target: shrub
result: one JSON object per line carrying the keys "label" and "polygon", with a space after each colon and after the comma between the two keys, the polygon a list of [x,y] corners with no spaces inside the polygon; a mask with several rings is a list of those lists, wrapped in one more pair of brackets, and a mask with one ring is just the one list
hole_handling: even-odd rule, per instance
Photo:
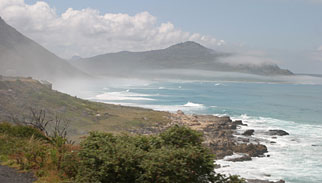
{"label": "shrub", "polygon": [[95,132],[91,133],[90,136],[81,143],[81,149],[79,154],[80,162],[78,174],[76,177],[76,182],[103,182],[101,183],[110,182],[120,183],[141,182],[143,183],[154,182],[166,183],[171,182],[183,183],[216,182],[218,179],[214,171],[214,157],[207,148],[202,145],[201,134],[185,127],[174,126],[158,136],[138,136],[120,135],[116,136],[111,134]]}
{"label": "shrub", "polygon": [[49,146],[38,140],[31,137],[30,140],[24,142],[26,142],[23,146],[19,147],[18,147],[17,151],[14,155],[16,161],[21,168],[29,170],[30,169],[38,169],[43,168],[48,158],[48,152]]}
{"label": "shrub", "polygon": [[195,131],[189,128],[188,127],[175,125],[175,126],[172,127],[160,134],[160,136],[166,145],[172,145],[178,147],[183,147],[188,145],[201,146],[202,141],[203,141],[202,137],[202,133]]}
{"label": "shrub", "polygon": [[32,136],[37,139],[48,140],[48,138],[40,131],[30,126],[16,125],[12,125],[8,123],[0,123],[0,133],[5,134],[6,134],[12,137],[27,138],[31,138]]}
{"label": "shrub", "polygon": [[152,135],[146,136],[140,135],[132,136],[124,134],[122,135],[115,135],[107,133],[92,132],[86,139],[82,141],[80,146],[76,146],[71,144],[66,144],[66,139],[59,135],[52,137],[48,140],[44,141],[45,136],[37,130],[27,126],[15,126],[8,124],[0,124],[0,159],[8,158],[13,159],[21,168],[34,171],[37,176],[44,176],[44,183],[48,175],[53,182],[70,181],[75,180],[76,182],[93,183],[129,183],[133,182],[146,183],[154,182],[163,183],[207,183],[242,183],[245,181],[237,176],[226,176],[214,173],[214,156],[209,149],[202,145],[201,133],[197,132],[185,127],[175,126],[158,135]]}
{"label": "shrub", "polygon": [[112,134],[96,133],[91,133],[89,137],[81,144],[82,149],[80,151],[80,165],[79,172],[77,178],[77,182],[134,182],[140,174],[141,171],[138,165],[144,155],[144,151],[136,147],[134,143],[128,143],[133,140],[129,136],[119,137],[113,136]]}
{"label": "shrub", "polygon": [[63,155],[61,163],[60,168],[61,173],[66,177],[71,178],[75,178],[78,172],[79,164],[79,159],[77,153],[78,152],[72,152],[68,151]]}
{"label": "shrub", "polygon": [[138,182],[145,182],[143,183],[156,182],[164,183],[171,182],[184,183],[188,182],[195,183],[211,182],[213,179],[214,171],[213,173],[214,167],[213,156],[207,152],[204,148],[193,146],[189,146],[185,148],[175,148],[163,147],[159,149],[155,149],[148,153],[141,163],[140,166],[144,171],[140,177]]}

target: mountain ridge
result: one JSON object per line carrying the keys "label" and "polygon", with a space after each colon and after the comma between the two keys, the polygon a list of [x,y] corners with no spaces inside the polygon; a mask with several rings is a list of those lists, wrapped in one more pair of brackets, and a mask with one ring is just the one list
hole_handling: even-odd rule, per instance
{"label": "mountain ridge", "polygon": [[220,60],[234,55],[234,53],[219,52],[208,48],[198,43],[191,41],[181,42],[163,49],[135,52],[125,51],[103,54],[92,57],[71,61],[72,64],[84,71],[90,73],[95,73],[102,75],[116,74],[116,72],[126,72],[129,74],[135,74],[133,70],[139,71],[150,70],[179,69],[192,69],[231,72],[237,72],[261,75],[294,75],[290,71],[279,68],[279,66],[275,64],[268,64],[256,65],[246,64],[232,65],[228,63],[221,62]]}
{"label": "mountain ridge", "polygon": [[85,78],[89,76],[83,72],[77,69],[66,61],[60,58],[42,46],[31,39],[25,36],[14,28],[7,24],[0,16],[0,62],[1,66],[0,70],[0,74],[4,75],[13,76],[29,76],[34,77],[38,79],[43,79],[51,81],[55,81],[68,78],[81,77]]}

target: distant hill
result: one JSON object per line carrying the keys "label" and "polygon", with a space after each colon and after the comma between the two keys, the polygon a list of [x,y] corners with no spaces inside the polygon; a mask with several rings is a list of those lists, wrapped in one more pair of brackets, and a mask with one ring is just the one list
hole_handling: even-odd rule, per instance
{"label": "distant hill", "polygon": [[134,75],[141,71],[153,71],[171,69],[194,69],[212,71],[238,72],[262,75],[292,75],[291,71],[280,69],[276,64],[254,65],[244,64],[234,65],[219,61],[220,59],[233,56],[233,54],[219,52],[205,47],[195,42],[189,41],[177,44],[164,49],[140,52],[131,52],[125,51],[100,55],[89,58],[69,61],[82,70],[92,74],[103,75],[112,75],[117,74]]}
{"label": "distant hill", "polygon": [[78,77],[88,77],[88,75],[82,72],[71,65],[66,61],[58,57],[37,43],[20,33],[15,29],[9,25],[0,17],[0,74],[4,75],[13,76],[31,76],[39,79],[43,79],[51,81],[54,81],[62,79]]}

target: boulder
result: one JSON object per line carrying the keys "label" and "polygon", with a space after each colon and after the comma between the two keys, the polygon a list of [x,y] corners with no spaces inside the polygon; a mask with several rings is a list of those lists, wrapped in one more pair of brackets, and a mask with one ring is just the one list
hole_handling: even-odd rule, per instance
{"label": "boulder", "polygon": [[281,136],[289,135],[289,133],[283,130],[270,130],[269,129],[268,134],[274,136],[276,135]]}
{"label": "boulder", "polygon": [[284,180],[274,181],[265,180],[253,179],[247,179],[247,182],[250,183],[285,183],[285,181]]}
{"label": "boulder", "polygon": [[222,116],[221,118],[220,116],[220,121],[224,123],[227,122],[232,122],[232,121],[229,116]]}
{"label": "boulder", "polygon": [[229,129],[230,129],[234,130],[237,129],[237,125],[233,123],[230,125],[229,124]]}
{"label": "boulder", "polygon": [[247,136],[252,136],[253,135],[255,131],[252,129],[248,129],[250,130],[246,130],[242,135]]}
{"label": "boulder", "polygon": [[233,124],[237,126],[248,126],[248,125],[243,123],[242,120],[237,120],[233,121]]}
{"label": "boulder", "polygon": [[184,115],[184,112],[182,110],[178,110],[177,113],[179,115]]}
{"label": "boulder", "polygon": [[239,153],[243,153],[247,154],[251,157],[261,157],[265,154],[263,153],[267,153],[268,151],[266,146],[261,144],[238,144],[238,145],[234,147],[233,151]]}
{"label": "boulder", "polygon": [[228,159],[228,161],[237,162],[246,161],[250,161],[253,159],[248,155],[244,155],[239,157]]}

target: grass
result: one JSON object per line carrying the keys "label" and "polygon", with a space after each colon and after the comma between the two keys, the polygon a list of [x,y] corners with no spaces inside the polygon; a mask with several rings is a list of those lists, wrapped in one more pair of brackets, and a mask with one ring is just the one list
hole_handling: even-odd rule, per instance
{"label": "grass", "polygon": [[[31,171],[35,174],[38,179],[36,183],[46,183],[44,182],[52,183],[70,181],[68,177],[62,173],[62,171],[57,168],[57,164],[56,159],[61,156],[65,154],[71,153],[72,148],[65,146],[58,147],[54,144],[49,142],[47,137],[39,131],[33,128],[28,126],[12,125],[8,123],[0,123],[0,164],[7,165],[18,169],[21,171]],[[62,149],[65,151],[60,151],[60,153],[53,154],[53,152],[57,152]]]}

